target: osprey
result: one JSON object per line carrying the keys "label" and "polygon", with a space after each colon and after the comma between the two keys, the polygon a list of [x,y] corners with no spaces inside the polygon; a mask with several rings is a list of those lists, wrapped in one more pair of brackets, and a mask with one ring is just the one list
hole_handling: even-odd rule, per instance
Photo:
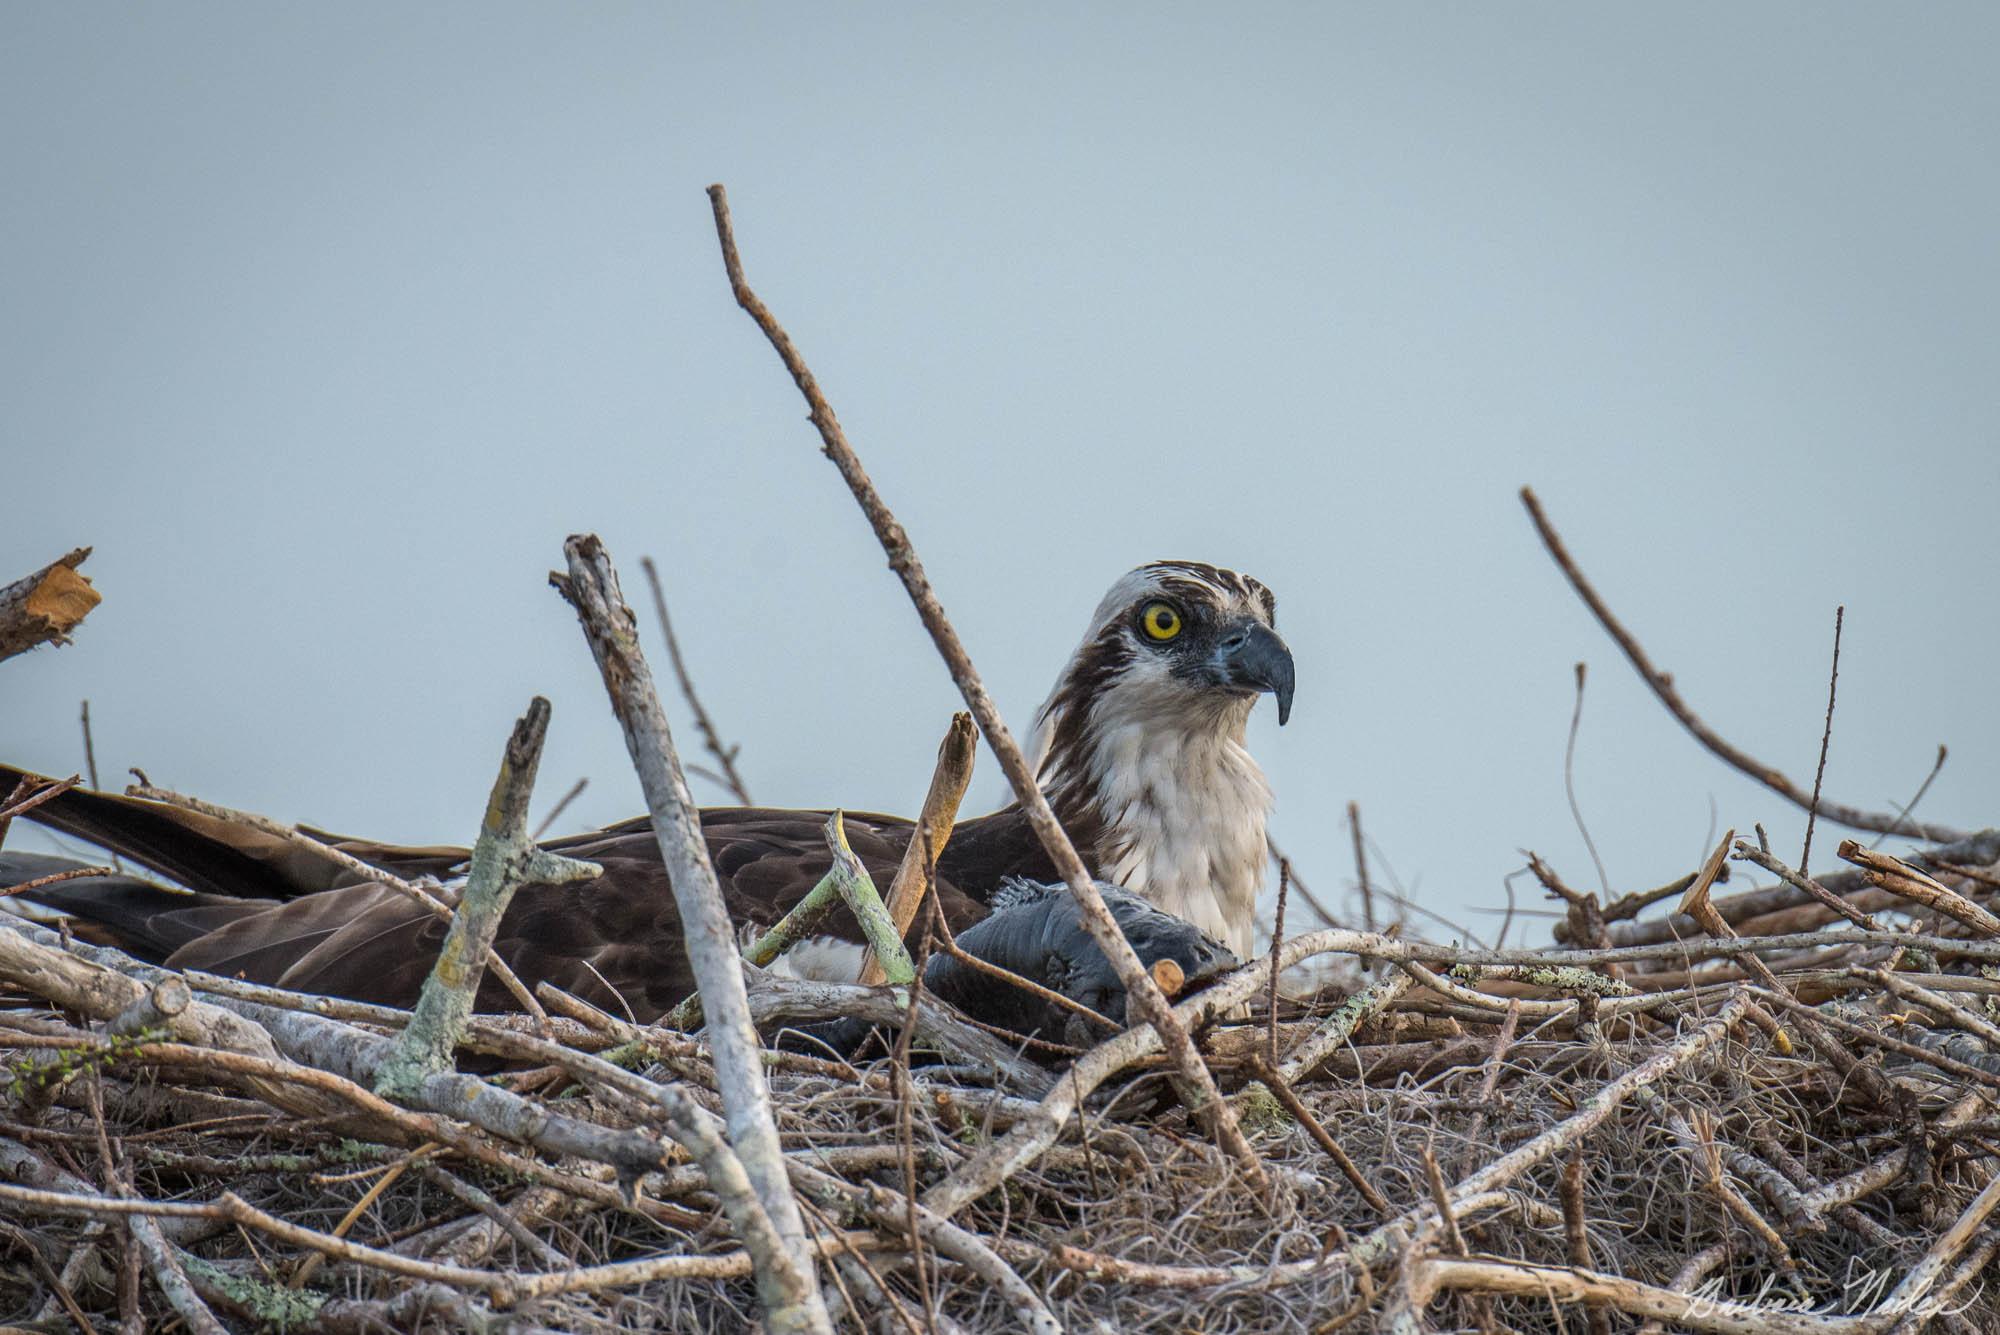
{"label": "osprey", "polygon": [[[1258,581],[1209,565],[1171,560],[1135,569],[1111,587],[1037,717],[1038,776],[1056,812],[1095,875],[1186,921],[1247,959],[1263,865],[1270,790],[1244,746],[1245,721],[1259,693],[1275,694],[1281,723],[1288,717],[1295,683],[1291,655],[1273,627],[1275,599]],[[32,891],[32,900],[72,915],[109,942],[149,959],[306,991],[396,1005],[412,1004],[443,940],[444,922],[397,892],[253,829],[153,802],[74,789],[28,813],[30,818],[115,851],[189,888],[188,895],[125,876],[76,880]],[[494,948],[529,985],[544,979],[606,1008],[650,1022],[694,990],[677,914],[647,817],[547,843],[546,848],[603,866],[593,882],[522,887],[504,918]],[[748,934],[777,922],[825,872],[824,812],[740,807],[704,809],[701,826],[732,920]],[[936,865],[937,901],[954,932],[980,921],[1004,883],[1059,878],[1022,812],[1016,804],[957,824]],[[779,963],[798,975],[852,981],[862,957],[860,929],[843,908]],[[462,847],[411,848],[326,836],[346,853],[404,878],[457,873],[469,857]],[[887,885],[912,834],[909,820],[852,812],[844,820],[851,845],[877,883]],[[49,871],[47,859],[0,855],[0,888]],[[512,997],[489,976],[477,1004],[509,1010]],[[23,776],[0,765],[0,794]],[[1028,962],[995,960],[1035,977],[1044,970]]]}

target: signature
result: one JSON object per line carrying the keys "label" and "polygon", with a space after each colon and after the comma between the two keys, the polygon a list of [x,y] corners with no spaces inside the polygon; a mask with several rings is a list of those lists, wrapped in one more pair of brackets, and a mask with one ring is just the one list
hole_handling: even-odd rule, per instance
{"label": "signature", "polygon": [[[1862,1264],[1858,1259],[1850,1258],[1838,1298],[1823,1301],[1806,1292],[1798,1278],[1784,1279],[1775,1274],[1764,1277],[1753,1295],[1735,1298],[1724,1292],[1726,1276],[1713,1276],[1699,1283],[1690,1294],[1687,1317],[1717,1316],[1730,1307],[1754,1306],[1764,1310],[1825,1316],[1862,1315],[1878,1310],[1891,1295],[1897,1272],[1887,1268]],[[1936,1302],[1912,1304],[1912,1310],[1926,1317],[1958,1314],[1970,1308],[1981,1297],[1981,1286],[1975,1286],[1970,1296],[1963,1295],[1949,1308]]]}

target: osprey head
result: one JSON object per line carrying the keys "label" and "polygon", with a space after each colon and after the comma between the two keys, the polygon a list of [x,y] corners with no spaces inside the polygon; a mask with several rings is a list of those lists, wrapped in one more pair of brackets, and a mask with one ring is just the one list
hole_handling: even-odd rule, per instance
{"label": "osprey head", "polygon": [[1093,720],[1106,726],[1115,719],[1144,720],[1169,729],[1179,726],[1208,730],[1233,723],[1238,731],[1258,693],[1275,694],[1281,726],[1289,717],[1296,682],[1292,654],[1274,629],[1275,597],[1265,584],[1232,571],[1192,561],[1161,561],[1134,569],[1114,584],[1094,612],[1089,629],[1039,714],[1041,757],[1046,762],[1079,743]]}

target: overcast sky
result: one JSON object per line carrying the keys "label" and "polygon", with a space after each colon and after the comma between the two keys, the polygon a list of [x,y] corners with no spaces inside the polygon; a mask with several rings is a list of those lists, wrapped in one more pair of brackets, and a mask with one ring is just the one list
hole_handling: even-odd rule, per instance
{"label": "overcast sky", "polygon": [[[1590,663],[1575,787],[1614,890],[1649,887],[1691,869],[1719,827],[1760,821],[1795,855],[1803,817],[1701,752],[1659,708],[1543,555],[1514,493],[1532,482],[1599,587],[1716,728],[1807,783],[1818,748],[1835,605],[1848,608],[1827,792],[1870,808],[1908,800],[1944,741],[1952,757],[1921,812],[1963,826],[2000,819],[2000,714],[1995,705],[2000,266],[2000,12],[1978,5],[956,7],[479,5],[9,5],[0,10],[0,574],[11,579],[82,543],[104,600],[72,645],[0,664],[0,757],[55,774],[81,767],[77,701],[89,697],[108,786],[130,766],[207,798],[386,839],[470,841],[510,724],[535,692],[555,702],[541,805],[589,775],[568,827],[633,815],[643,803],[574,617],[543,582],[571,531],[601,533],[639,603],[641,554],[659,560],[696,678],[760,802],[913,811],[957,697],[769,348],[729,298],[702,187],[727,182],[750,279],[796,337],[1018,730],[1118,573],[1160,556],[1228,564],[1272,585],[1300,680],[1290,727],[1258,708],[1251,741],[1279,793],[1274,831],[1323,892],[1351,879],[1343,806],[1358,799],[1383,863],[1426,903],[1485,932],[1524,846],[1595,887],[1562,784],[1575,662]],[[990,757],[973,792],[998,800]]]}

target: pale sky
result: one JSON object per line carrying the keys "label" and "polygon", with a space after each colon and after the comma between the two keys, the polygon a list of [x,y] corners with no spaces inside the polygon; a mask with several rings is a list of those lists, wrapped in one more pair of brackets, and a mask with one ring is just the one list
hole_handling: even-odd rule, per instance
{"label": "pale sky", "polygon": [[[724,284],[703,187],[727,182],[750,279],[796,337],[1018,731],[1116,575],[1161,556],[1229,564],[1273,586],[1300,683],[1291,726],[1259,707],[1251,740],[1279,795],[1274,831],[1323,895],[1352,878],[1343,807],[1357,799],[1384,863],[1426,904],[1486,932],[1524,846],[1595,888],[1562,786],[1575,661],[1591,664],[1575,785],[1615,892],[1688,872],[1719,828],[1762,822],[1795,855],[1803,816],[1702,753],[1658,707],[1543,556],[1514,493],[1532,482],[1598,586],[1716,728],[1806,782],[1818,750],[1835,605],[1848,608],[1827,792],[1870,808],[1908,800],[1944,741],[1953,755],[1921,814],[1975,828],[2000,816],[2000,714],[1993,705],[2000,280],[2000,12],[1978,5],[956,7],[539,5],[0,7],[0,578],[87,543],[103,602],[70,647],[0,663],[0,757],[57,774],[81,767],[77,701],[91,699],[100,764],[227,803],[385,839],[470,841],[510,724],[535,692],[555,703],[541,800],[589,776],[568,828],[633,815],[643,804],[575,619],[543,581],[570,531],[601,533],[644,612],[641,554],[659,560],[697,680],[761,802],[913,811],[957,696],[773,357]],[[990,758],[973,792],[998,800]]]}

